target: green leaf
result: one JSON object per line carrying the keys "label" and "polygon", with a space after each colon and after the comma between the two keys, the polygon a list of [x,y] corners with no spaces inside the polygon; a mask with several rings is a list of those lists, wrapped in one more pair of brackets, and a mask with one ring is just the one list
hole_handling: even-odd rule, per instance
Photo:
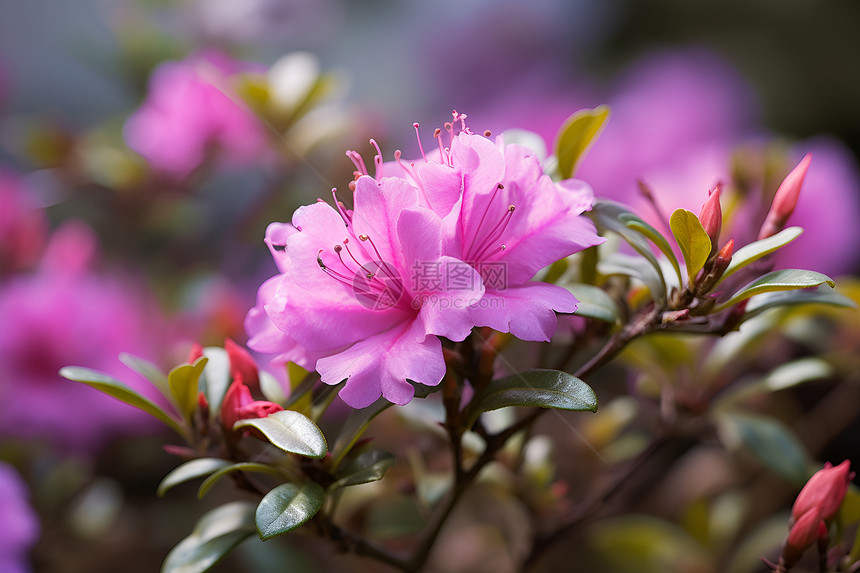
{"label": "green leaf", "polygon": [[193,529],[191,534],[174,547],[167,556],[162,567],[162,573],[203,573],[212,567],[241,542],[255,533],[255,505],[247,502],[232,502],[219,507],[203,515]]}
{"label": "green leaf", "polygon": [[475,421],[480,413],[501,408],[515,406],[552,408],[576,411],[597,411],[598,401],[593,389],[581,380],[565,372],[554,370],[533,369],[535,370],[526,370],[492,382],[484,393],[469,425]]}
{"label": "green leaf", "polygon": [[322,506],[325,496],[325,491],[318,484],[310,482],[302,485],[287,483],[280,485],[269,492],[261,501],[257,507],[256,514],[256,523],[259,536],[264,541],[285,533],[302,525],[314,516]]}
{"label": "green leaf", "polygon": [[321,431],[309,418],[298,412],[290,410],[283,410],[263,418],[239,420],[234,425],[233,429],[235,430],[245,427],[252,427],[257,429],[275,446],[285,451],[313,458],[323,458],[328,450],[325,438]]}
{"label": "green leaf", "polygon": [[286,402],[292,409],[300,412],[306,415],[310,413],[312,402],[312,390],[317,378],[308,378],[308,371],[299,365],[292,362],[288,362],[286,368],[291,391]]}
{"label": "green leaf", "polygon": [[147,413],[166,424],[182,436],[186,438],[186,432],[180,422],[165,412],[157,405],[148,399],[142,396],[121,382],[105,374],[86,368],[71,366],[66,366],[59,371],[59,375],[68,379],[86,384]]}
{"label": "green leaf", "polygon": [[119,357],[120,361],[130,368],[143,376],[153,384],[165,398],[169,400],[174,405],[178,407],[173,397],[168,381],[167,375],[163,372],[155,365],[141,358],[125,353],[121,353]]}
{"label": "green leaf", "polygon": [[642,234],[654,243],[672,265],[678,279],[678,284],[681,285],[683,281],[678,261],[673,250],[667,239],[656,229],[634,214],[632,213],[623,213],[618,216],[619,221],[623,222],[627,227]]}
{"label": "green leaf", "polygon": [[785,246],[793,241],[803,233],[803,229],[795,226],[787,228],[772,236],[749,244],[740,248],[733,254],[731,262],[717,284],[732,274],[759,259]]}
{"label": "green leaf", "polygon": [[395,458],[391,453],[377,449],[361,453],[337,473],[338,479],[332,484],[331,488],[344,487],[368,483],[382,479],[387,470],[394,464]]}
{"label": "green leaf", "polygon": [[744,286],[729,299],[713,311],[716,312],[732,306],[743,300],[762,293],[799,289],[819,286],[826,283],[831,287],[835,287],[834,281],[825,275],[814,271],[794,269],[785,269],[768,273]]}
{"label": "green leaf", "polygon": [[198,490],[198,498],[204,497],[220,478],[229,473],[239,471],[244,471],[262,473],[267,473],[271,475],[281,475],[277,468],[267,464],[252,462],[246,462],[231,464],[228,462],[226,465],[219,468],[202,483]]}
{"label": "green leaf", "polygon": [[718,420],[721,435],[729,446],[743,444],[766,466],[784,478],[796,484],[803,484],[809,475],[806,469],[808,461],[805,451],[795,436],[783,424],[769,417],[727,412],[719,415]]}
{"label": "green leaf", "polygon": [[190,420],[197,405],[197,398],[200,377],[208,361],[207,357],[203,356],[195,360],[194,364],[182,364],[172,369],[168,375],[168,380],[170,389],[181,412],[186,419]]}
{"label": "green leaf", "polygon": [[830,287],[821,286],[815,289],[808,289],[770,293],[762,295],[750,301],[743,318],[744,322],[770,309],[780,307],[802,304],[823,304],[846,308],[856,308],[856,303],[848,297],[832,291]]}
{"label": "green leaf", "polygon": [[592,219],[599,228],[613,232],[619,235],[639,253],[653,267],[659,287],[648,285],[654,299],[662,302],[666,297],[666,287],[661,265],[651,249],[651,243],[641,234],[628,227],[625,221],[629,221],[633,214],[623,205],[608,200],[598,200],[586,215]]}
{"label": "green leaf", "polygon": [[217,458],[200,458],[186,462],[174,469],[166,475],[159,485],[156,492],[159,497],[163,496],[171,488],[181,483],[204,476],[208,475],[217,470],[232,465],[229,461]]}
{"label": "green leaf", "polygon": [[817,357],[806,357],[781,365],[773,370],[764,378],[747,385],[731,389],[722,396],[714,406],[718,409],[727,405],[756,396],[786,389],[806,382],[823,379],[832,375],[833,367],[827,362]]}
{"label": "green leaf", "polygon": [[220,412],[222,402],[231,380],[229,358],[225,349],[218,347],[207,347],[203,349],[203,355],[209,360],[203,372],[203,376],[206,395],[210,409],[210,417],[213,422]]}
{"label": "green leaf", "polygon": [[592,109],[582,109],[572,115],[563,123],[556,136],[556,140],[554,145],[555,153],[558,159],[558,169],[562,179],[572,178],[579,162],[602,129],[610,113],[608,106],[602,105]]}
{"label": "green leaf", "polygon": [[652,265],[642,258],[621,253],[611,253],[599,262],[598,269],[603,275],[611,275],[615,274],[637,278],[647,287],[653,300],[658,301],[666,301],[666,286],[662,275],[657,273]]}
{"label": "green leaf", "polygon": [[568,289],[572,292],[579,302],[576,310],[573,314],[584,317],[597,319],[609,323],[616,324],[620,322],[619,314],[617,306],[612,297],[599,287],[580,283],[568,285]]}
{"label": "green leaf", "polygon": [[702,269],[710,254],[712,246],[710,239],[698,218],[695,214],[684,209],[676,209],[670,217],[670,227],[684,258],[689,282],[695,280],[697,273]]}

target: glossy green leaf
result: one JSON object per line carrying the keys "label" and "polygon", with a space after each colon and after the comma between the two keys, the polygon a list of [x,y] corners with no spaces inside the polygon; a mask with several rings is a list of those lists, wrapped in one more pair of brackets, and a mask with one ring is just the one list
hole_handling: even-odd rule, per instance
{"label": "glossy green leaf", "polygon": [[204,356],[199,358],[192,364],[182,364],[172,369],[168,375],[168,380],[170,389],[181,412],[186,419],[190,419],[197,405],[197,396],[199,389],[199,383],[200,377],[209,359]]}
{"label": "glossy green leaf", "polygon": [[208,475],[220,469],[231,465],[231,462],[218,458],[200,458],[186,462],[174,469],[166,475],[159,485],[156,492],[159,497],[163,496],[169,489],[181,483],[194,479]]}
{"label": "glossy green leaf", "polygon": [[683,283],[682,277],[678,261],[673,250],[667,239],[656,229],[634,214],[632,213],[623,213],[617,218],[629,228],[640,233],[654,243],[671,264],[677,276],[679,285]]}
{"label": "glossy green leaf", "polygon": [[607,200],[598,200],[586,215],[591,218],[600,229],[614,232],[620,236],[650,264],[654,271],[652,275],[659,281],[659,288],[648,287],[652,290],[652,296],[659,301],[665,300],[666,294],[666,287],[662,268],[651,248],[651,244],[643,235],[629,227],[626,223],[633,214],[623,205]]}
{"label": "glossy green leaf", "polygon": [[383,478],[385,473],[395,462],[395,456],[385,451],[377,449],[364,452],[352,460],[337,473],[338,479],[332,484],[332,488],[337,487],[344,487],[377,481]]}
{"label": "glossy green leaf", "polygon": [[733,254],[732,259],[729,265],[718,283],[739,270],[759,259],[785,246],[795,240],[803,233],[803,229],[795,226],[787,228],[772,236],[746,245],[740,248]]}
{"label": "glossy green leaf", "polygon": [[738,291],[728,300],[715,309],[715,312],[729,307],[755,295],[770,292],[801,289],[818,286],[824,284],[835,287],[834,281],[825,275],[814,271],[794,269],[785,269],[771,272],[747,284]]}
{"label": "glossy green leaf", "polygon": [[693,281],[697,274],[701,270],[708,258],[712,247],[710,239],[698,218],[695,214],[684,209],[676,209],[670,217],[670,227],[683,256],[687,272],[688,281]]}
{"label": "glossy green leaf", "polygon": [[120,361],[130,368],[143,376],[153,384],[165,398],[169,400],[174,405],[176,405],[168,381],[167,375],[156,366],[150,362],[138,357],[125,353],[121,353],[119,357]]}
{"label": "glossy green leaf", "polygon": [[799,484],[804,483],[809,474],[806,469],[808,461],[806,454],[802,446],[795,436],[782,423],[767,417],[733,412],[720,414],[718,421],[722,437],[731,445],[742,444],[766,466],[776,473],[790,481]]}
{"label": "glossy green leaf", "polygon": [[210,418],[214,421],[220,411],[221,405],[231,380],[229,358],[225,349],[218,347],[207,347],[203,349],[203,354],[208,360],[202,376],[204,382],[205,390],[210,409]]}
{"label": "glossy green leaf", "polygon": [[234,430],[246,427],[252,427],[257,429],[275,446],[285,451],[309,457],[318,458],[324,457],[327,451],[326,439],[320,429],[306,415],[290,410],[284,410],[270,415],[264,418],[240,420],[234,424]]}
{"label": "glossy green leaf", "polygon": [[553,408],[576,411],[597,411],[598,401],[593,389],[581,380],[565,372],[554,370],[535,369],[526,370],[504,378],[493,381],[489,386],[482,397],[474,417],[482,412],[514,406]]}
{"label": "glossy green leaf", "polygon": [[256,514],[256,525],[260,538],[264,541],[285,533],[302,525],[314,516],[322,506],[325,496],[325,491],[318,484],[310,482],[302,485],[290,483],[283,484],[270,491],[261,501],[257,507]]}
{"label": "glossy green leaf", "polygon": [[139,409],[151,415],[169,426],[183,437],[186,435],[185,430],[177,420],[165,412],[157,405],[148,399],[142,396],[121,382],[105,374],[87,368],[68,366],[59,370],[59,375],[68,379],[86,384],[115,398]]}
{"label": "glossy green leaf", "polygon": [[769,309],[801,304],[822,304],[846,308],[856,308],[856,303],[848,297],[835,292],[828,286],[821,286],[815,289],[808,289],[770,293],[759,296],[750,301],[743,318],[744,322],[758,315]]}
{"label": "glossy green leaf", "polygon": [[579,283],[568,285],[568,289],[572,292],[579,302],[576,310],[573,314],[584,317],[597,319],[606,322],[614,324],[619,322],[619,315],[617,305],[610,295],[600,288],[595,286]]}
{"label": "glossy green leaf", "polygon": [[230,473],[238,471],[243,471],[261,473],[266,473],[272,475],[282,475],[276,468],[267,464],[252,462],[246,462],[231,464],[229,462],[224,466],[220,467],[205,480],[201,484],[198,490],[198,497],[202,499],[220,478]]}
{"label": "glossy green leaf", "polygon": [[255,505],[247,502],[232,502],[214,509],[203,515],[194,527],[191,534],[174,547],[167,556],[162,567],[162,573],[203,573],[212,567],[241,542],[255,533]]}
{"label": "glossy green leaf", "polygon": [[562,125],[556,137],[554,148],[558,163],[558,170],[563,179],[571,178],[575,174],[578,164],[602,129],[610,113],[608,106],[602,105],[592,109],[579,110],[568,118]]}

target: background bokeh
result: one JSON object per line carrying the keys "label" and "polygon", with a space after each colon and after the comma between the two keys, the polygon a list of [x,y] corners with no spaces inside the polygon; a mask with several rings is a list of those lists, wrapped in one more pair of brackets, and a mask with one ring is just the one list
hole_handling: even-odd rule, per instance
{"label": "background bokeh", "polygon": [[[703,0],[545,0],[523,1],[307,0],[0,0],[0,433],[0,531],[22,532],[0,548],[0,572],[153,571],[202,512],[190,487],[167,500],[154,498],[155,486],[175,462],[159,448],[165,437],[133,411],[55,376],[58,367],[72,363],[101,369],[143,386],[115,357],[124,350],[167,368],[185,359],[193,341],[219,345],[228,337],[244,343],[243,320],[261,282],[276,271],[261,238],[268,221],[286,221],[295,207],[346,185],[353,169],[343,150],[354,149],[371,158],[370,136],[378,140],[388,161],[398,147],[409,157],[418,152],[411,123],[420,122],[424,143],[454,109],[467,113],[474,131],[534,130],[550,145],[560,122],[579,108],[608,102],[615,114],[579,172],[599,194],[637,204],[636,177],[649,181],[667,206],[698,210],[710,186],[743,171],[736,149],[784,173],[811,149],[816,155],[795,222],[807,228],[806,251],[791,251],[791,262],[838,276],[858,271],[860,100],[860,4],[852,0]],[[157,66],[213,52],[244,62],[237,68],[266,71],[286,54],[299,50],[314,54],[327,87],[321,114],[304,123],[272,114],[267,128],[249,135],[239,119],[201,134],[201,160],[170,170],[136,145],[128,119],[154,97]],[[217,571],[281,571],[285,562],[300,570],[328,570],[330,557],[312,558],[323,546],[304,539],[277,544],[246,544]],[[181,103],[171,121],[187,134],[205,129]],[[858,444],[843,437],[828,444],[838,463]],[[336,566],[377,570],[354,558]],[[741,222],[733,232],[755,234]],[[217,72],[227,81],[231,62]],[[156,148],[172,141],[169,129]]]}

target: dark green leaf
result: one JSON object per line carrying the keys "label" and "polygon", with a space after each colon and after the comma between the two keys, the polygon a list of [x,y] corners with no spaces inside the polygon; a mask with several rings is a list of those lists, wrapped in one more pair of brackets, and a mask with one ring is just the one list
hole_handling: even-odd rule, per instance
{"label": "dark green leaf", "polygon": [[162,573],[203,573],[213,566],[243,540],[253,535],[256,530],[255,523],[255,505],[247,502],[232,502],[219,507],[203,515],[189,535],[170,551],[162,565]]}
{"label": "dark green leaf", "polygon": [[599,134],[609,115],[610,111],[608,107],[602,105],[592,109],[585,109],[578,111],[569,117],[562,125],[557,135],[554,147],[558,162],[558,170],[563,179],[573,177],[579,162]]}
{"label": "dark green leaf", "polygon": [[535,369],[526,370],[492,382],[481,399],[474,417],[483,412],[511,406],[540,407],[579,411],[597,412],[598,402],[596,394],[585,382],[563,371]]}
{"label": "dark green leaf", "polygon": [[168,375],[169,387],[180,410],[186,419],[190,419],[197,405],[197,398],[200,377],[208,361],[207,357],[203,356],[195,360],[194,364],[182,364],[172,369]]}
{"label": "dark green leaf", "polygon": [[833,280],[825,275],[814,271],[794,269],[787,269],[770,272],[746,285],[738,291],[728,300],[715,309],[715,312],[729,307],[748,298],[759,294],[778,291],[793,290],[818,286],[826,283],[832,288],[835,284]]}
{"label": "dark green leaf", "polygon": [[394,455],[379,449],[361,453],[338,472],[337,477],[337,481],[332,484],[332,488],[337,487],[344,487],[377,481],[383,478],[386,471],[394,464],[395,460]]}
{"label": "dark green leaf", "polygon": [[158,487],[156,492],[159,497],[163,496],[169,489],[180,483],[208,475],[220,469],[232,465],[229,461],[217,458],[199,458],[187,462],[177,467],[167,474]]}
{"label": "dark green leaf", "polygon": [[157,405],[148,399],[142,396],[121,382],[103,373],[81,367],[67,366],[59,370],[59,375],[74,381],[84,383],[117,399],[141,410],[151,415],[169,426],[178,433],[184,437],[186,436],[185,430],[178,421],[168,414]]}
{"label": "dark green leaf", "polygon": [[795,436],[781,423],[771,418],[733,412],[721,414],[718,419],[722,436],[730,445],[739,442],[745,446],[767,467],[788,480],[801,485],[809,475],[806,469],[808,461],[804,449]]}
{"label": "dark green leaf", "polygon": [[220,467],[201,484],[198,490],[198,497],[202,499],[220,478],[229,473],[239,471],[244,471],[262,473],[267,473],[271,475],[281,475],[279,471],[274,467],[267,464],[252,462],[246,462],[231,464],[228,462],[226,466]]}
{"label": "dark green leaf", "polygon": [[712,247],[710,238],[696,215],[684,209],[676,209],[670,217],[670,227],[684,258],[687,271],[688,281],[693,281],[708,259]]}
{"label": "dark green leaf", "polygon": [[614,300],[601,288],[586,284],[576,283],[567,286],[579,302],[574,315],[597,319],[614,324],[619,322],[619,315],[617,306]]}
{"label": "dark green leaf", "polygon": [[731,262],[720,279],[720,282],[737,271],[757,260],[775,251],[792,242],[802,234],[803,229],[795,226],[787,228],[772,236],[749,244],[740,248],[733,254]]}
{"label": "dark green leaf", "polygon": [[324,435],[316,425],[309,418],[298,412],[290,410],[284,410],[262,418],[240,420],[234,424],[234,430],[246,427],[253,427],[257,429],[275,446],[285,451],[309,457],[318,458],[324,457],[327,451],[327,445]]}
{"label": "dark green leaf", "polygon": [[288,483],[280,485],[269,492],[261,501],[256,510],[256,525],[260,538],[264,541],[285,533],[302,525],[314,516],[322,506],[325,496],[325,492],[318,484],[310,482],[302,485]]}

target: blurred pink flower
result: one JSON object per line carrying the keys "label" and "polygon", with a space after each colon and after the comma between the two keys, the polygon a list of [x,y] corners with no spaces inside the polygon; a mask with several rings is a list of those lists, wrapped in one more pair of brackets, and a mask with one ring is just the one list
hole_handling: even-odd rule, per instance
{"label": "blurred pink flower", "polygon": [[147,416],[84,385],[60,378],[57,370],[66,365],[80,365],[103,371],[127,381],[132,373],[117,360],[123,351],[152,360],[153,348],[152,338],[159,324],[159,314],[154,304],[127,282],[92,272],[89,268],[96,246],[92,232],[80,223],[66,223],[53,236],[37,273],[15,276],[0,287],[0,350],[0,431],[5,436],[42,439],[58,446],[86,451],[96,448],[115,432],[133,432],[154,427]]}
{"label": "blurred pink flower", "polygon": [[37,207],[32,191],[24,182],[20,176],[10,171],[0,168],[0,241],[0,275],[29,268],[33,266],[41,253],[46,239],[47,227],[44,212]]}
{"label": "blurred pink flower", "polygon": [[40,529],[37,516],[27,500],[28,493],[26,484],[12,467],[0,461],[0,533],[0,570],[4,573],[26,573],[32,570],[27,554],[39,537]]}
{"label": "blurred pink flower", "polygon": [[235,60],[217,51],[208,51],[190,56],[184,60],[163,63],[151,74],[146,101],[126,122],[124,132],[129,147],[143,156],[156,169],[178,179],[183,179],[204,163],[213,151],[220,152],[218,158],[234,165],[257,162],[267,145],[267,136],[263,125],[241,102],[233,91],[233,81],[237,74],[262,71],[262,66]]}

